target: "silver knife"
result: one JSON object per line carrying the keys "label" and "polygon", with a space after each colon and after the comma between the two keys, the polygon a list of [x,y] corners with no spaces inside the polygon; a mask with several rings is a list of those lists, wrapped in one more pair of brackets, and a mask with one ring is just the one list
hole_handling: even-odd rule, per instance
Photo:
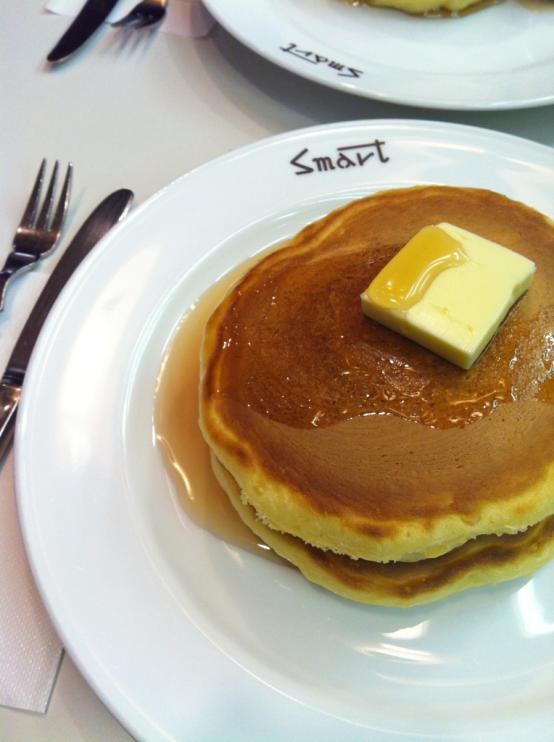
{"label": "silver knife", "polygon": [[100,239],[127,213],[133,198],[133,192],[127,189],[121,189],[107,196],[94,210],[83,224],[59,260],[37,300],[19,336],[5,370],[0,380],[0,458],[4,455],[13,437],[15,419],[27,367],[37,338],[47,316],[63,286],[82,260]]}
{"label": "silver knife", "polygon": [[52,63],[60,62],[66,59],[86,42],[100,26],[109,14],[119,0],[87,0],[84,6],[56,45],[48,55],[47,60]]}

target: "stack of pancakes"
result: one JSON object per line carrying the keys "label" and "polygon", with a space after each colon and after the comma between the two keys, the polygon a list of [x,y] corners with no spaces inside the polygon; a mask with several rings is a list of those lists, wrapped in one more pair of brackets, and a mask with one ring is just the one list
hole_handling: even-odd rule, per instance
{"label": "stack of pancakes", "polygon": [[[488,191],[436,186],[387,191],[352,203],[304,229],[286,245],[264,258],[231,290],[208,321],[203,341],[199,423],[213,456],[214,471],[242,520],[277,553],[297,566],[307,578],[343,596],[362,602],[405,606],[428,602],[470,587],[502,581],[533,572],[554,555],[554,224],[525,205]],[[468,372],[362,315],[359,295],[387,262],[422,227],[445,220],[528,256],[538,265],[534,283],[501,326],[487,350]]]}

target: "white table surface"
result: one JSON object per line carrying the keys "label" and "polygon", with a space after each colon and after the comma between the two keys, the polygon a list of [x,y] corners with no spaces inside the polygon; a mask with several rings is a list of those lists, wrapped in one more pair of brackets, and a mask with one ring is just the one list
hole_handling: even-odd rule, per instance
{"label": "white table surface", "polygon": [[[49,71],[42,60],[69,23],[68,19],[42,12],[42,0],[0,0],[0,245],[8,245],[21,207],[22,198],[41,158],[71,160],[75,167],[75,184],[68,232],[75,228],[103,196],[117,187],[133,188],[138,203],[186,171],[232,149],[270,135],[305,126],[341,120],[372,118],[411,118],[441,120],[477,125],[522,136],[554,147],[554,107],[507,112],[444,112],[398,106],[349,96],[300,79],[259,58],[217,26],[206,39],[186,39],[159,33],[146,40],[137,35],[122,43],[121,36],[106,31],[81,54],[60,68]],[[65,655],[47,714],[39,715],[0,708],[0,742],[105,740],[111,742],[131,739],[89,687],[69,658]],[[54,255],[44,267],[45,275],[57,261]]]}

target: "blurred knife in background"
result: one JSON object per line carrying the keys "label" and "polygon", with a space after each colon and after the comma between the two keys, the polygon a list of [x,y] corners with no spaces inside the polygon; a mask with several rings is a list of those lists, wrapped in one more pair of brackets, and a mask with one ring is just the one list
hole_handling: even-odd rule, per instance
{"label": "blurred knife in background", "polygon": [[56,45],[48,55],[47,60],[51,63],[56,63],[64,61],[85,43],[101,25],[119,0],[87,0],[84,6]]}

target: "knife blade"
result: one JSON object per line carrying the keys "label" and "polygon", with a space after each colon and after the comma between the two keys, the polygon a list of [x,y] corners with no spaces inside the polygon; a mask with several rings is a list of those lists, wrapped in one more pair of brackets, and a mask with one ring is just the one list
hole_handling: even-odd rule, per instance
{"label": "knife blade", "polygon": [[126,215],[133,198],[133,192],[127,189],[120,189],[107,196],[93,211],[85,221],[59,260],[37,300],[17,340],[5,370],[0,380],[0,460],[8,448],[13,437],[15,419],[20,399],[26,371],[35,343],[46,318],[63,286],[83,259],[100,239],[119,221]]}
{"label": "knife blade", "polygon": [[47,57],[48,62],[55,63],[63,61],[72,54],[88,40],[100,26],[119,0],[87,0],[84,6]]}

